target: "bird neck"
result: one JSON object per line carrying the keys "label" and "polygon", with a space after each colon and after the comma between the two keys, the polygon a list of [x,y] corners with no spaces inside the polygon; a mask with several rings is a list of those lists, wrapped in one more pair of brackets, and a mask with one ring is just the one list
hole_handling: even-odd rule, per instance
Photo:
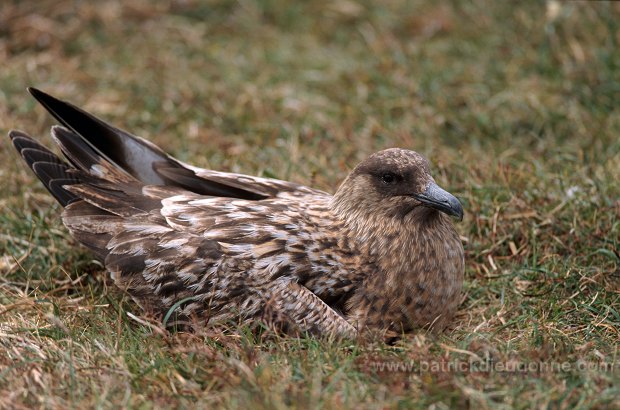
{"label": "bird neck", "polygon": [[381,203],[370,198],[353,201],[345,196],[336,194],[332,199],[330,207],[343,226],[343,232],[356,246],[358,252],[367,256],[367,260],[371,260],[378,271],[376,276],[381,276],[386,285],[400,286],[402,282],[420,281],[425,278],[419,273],[422,268],[428,271],[443,271],[445,262],[462,259],[457,255],[452,255],[451,249],[462,252],[462,245],[449,217],[433,209],[420,206],[406,212],[391,215],[389,206],[383,209]]}

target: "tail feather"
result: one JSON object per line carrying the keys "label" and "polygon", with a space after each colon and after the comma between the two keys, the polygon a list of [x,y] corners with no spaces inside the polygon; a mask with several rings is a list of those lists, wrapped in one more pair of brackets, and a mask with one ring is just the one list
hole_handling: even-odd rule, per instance
{"label": "tail feather", "polygon": [[79,177],[75,174],[71,172],[71,167],[46,148],[39,144],[28,135],[20,131],[11,131],[9,135],[13,144],[27,164],[34,172],[44,185],[60,204],[65,207],[79,198],[64,188],[65,185],[76,184],[80,182]]}
{"label": "tail feather", "polygon": [[47,148],[37,142],[27,134],[21,131],[13,130],[9,132],[9,136],[14,146],[20,154],[24,150],[29,148],[34,150],[45,151],[43,152],[49,151]]}
{"label": "tail feather", "polygon": [[26,160],[29,165],[31,165],[37,162],[42,162],[57,163],[58,157],[48,151],[44,151],[38,148],[24,148],[21,152],[22,157]]}
{"label": "tail feather", "polygon": [[64,187],[80,183],[79,178],[60,178],[58,179],[54,179],[49,182],[47,186],[49,191],[50,191],[63,207],[75,202],[79,199],[72,193]]}
{"label": "tail feather", "polygon": [[65,189],[65,185],[79,184],[80,182],[79,178],[73,176],[69,173],[70,169],[66,164],[62,164],[47,162],[36,162],[32,165],[32,169],[37,176],[44,184],[48,190],[58,201],[64,207],[78,199],[75,195]]}

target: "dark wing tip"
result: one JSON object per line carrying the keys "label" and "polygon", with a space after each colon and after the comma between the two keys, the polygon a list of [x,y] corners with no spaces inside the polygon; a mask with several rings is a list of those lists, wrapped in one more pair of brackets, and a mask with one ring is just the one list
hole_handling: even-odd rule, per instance
{"label": "dark wing tip", "polygon": [[38,89],[33,87],[27,87],[27,91],[34,97],[38,100],[41,98],[50,97],[49,95]]}
{"label": "dark wing tip", "polygon": [[53,115],[55,116],[52,107],[58,104],[65,104],[64,102],[55,97],[53,97],[47,93],[42,91],[37,88],[31,87],[26,88],[30,94]]}

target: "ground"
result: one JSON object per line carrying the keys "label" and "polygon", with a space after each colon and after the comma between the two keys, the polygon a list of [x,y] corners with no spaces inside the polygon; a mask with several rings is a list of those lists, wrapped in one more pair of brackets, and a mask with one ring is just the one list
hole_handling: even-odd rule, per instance
{"label": "ground", "polygon": [[10,1],[0,4],[0,134],[18,127],[49,143],[50,118],[24,90],[31,85],[78,104],[122,128],[152,140],[181,159],[204,167],[288,179],[332,191],[359,160],[382,148],[397,146],[419,151],[431,160],[436,181],[461,199],[467,216],[457,227],[466,247],[466,280],[464,296],[452,328],[439,336],[417,332],[392,345],[254,336],[241,329],[213,329],[203,334],[165,333],[141,317],[138,308],[112,286],[101,266],[71,239],[59,219],[60,210],[3,137],[0,148],[0,408],[165,408],[169,407],[300,408],[601,408],[620,407],[620,108],[620,4],[604,2],[389,1],[381,2],[346,0],[308,2],[264,1]]}

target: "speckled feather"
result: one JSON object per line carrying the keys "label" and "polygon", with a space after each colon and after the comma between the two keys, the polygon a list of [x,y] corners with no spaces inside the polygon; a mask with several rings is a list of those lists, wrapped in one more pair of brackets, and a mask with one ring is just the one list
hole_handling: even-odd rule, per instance
{"label": "speckled feather", "polygon": [[286,181],[201,169],[180,162],[150,143],[111,126],[72,105],[31,88],[31,93],[64,125],[53,127],[52,135],[69,162],[63,161],[20,130],[9,133],[14,145],[56,199],[65,207],[62,217],[71,234],[102,260],[118,286],[127,292],[147,313],[162,317],[174,308],[175,325],[203,326],[234,322],[254,325],[262,322],[277,328],[317,334],[353,337],[368,329],[399,333],[418,327],[442,328],[448,324],[459,303],[464,267],[463,248],[447,213],[463,217],[459,202],[434,184],[427,161],[415,152],[399,149],[385,150],[371,156],[355,168],[334,195]]}

